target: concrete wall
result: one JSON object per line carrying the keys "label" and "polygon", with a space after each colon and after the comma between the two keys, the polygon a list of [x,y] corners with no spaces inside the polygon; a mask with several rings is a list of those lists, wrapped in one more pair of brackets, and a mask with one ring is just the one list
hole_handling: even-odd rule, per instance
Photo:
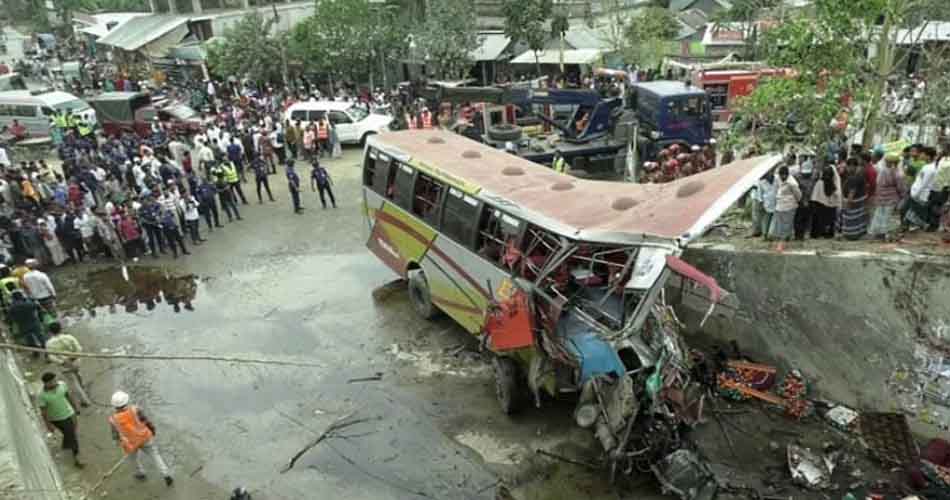
{"label": "concrete wall", "polygon": [[[822,396],[866,409],[890,410],[902,405],[902,397],[887,384],[895,371],[901,369],[926,370],[926,354],[936,352],[923,345],[950,347],[950,260],[897,256],[784,254],[692,248],[684,254],[687,261],[717,279],[721,286],[737,294],[741,307],[734,319],[710,318],[701,333],[721,342],[736,339],[743,350],[765,357],[764,362],[774,362],[785,368],[798,368],[815,381],[814,387]],[[949,348],[938,363],[950,368]],[[944,406],[943,423],[947,424],[948,411]]]}
{"label": "concrete wall", "polygon": [[40,419],[23,382],[23,376],[9,351],[0,351],[0,489],[2,498],[14,498],[26,500],[65,500],[69,498],[62,484],[57,467],[54,463],[43,437],[45,433],[40,424]]}

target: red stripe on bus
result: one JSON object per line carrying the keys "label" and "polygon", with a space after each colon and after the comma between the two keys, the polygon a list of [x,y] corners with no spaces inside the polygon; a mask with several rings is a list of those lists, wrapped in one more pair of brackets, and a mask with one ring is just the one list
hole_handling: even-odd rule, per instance
{"label": "red stripe on bus", "polygon": [[404,222],[392,215],[379,210],[376,215],[377,221],[381,220],[402,230],[432,251],[441,259],[445,262],[459,275],[472,286],[486,299],[490,298],[488,291],[470,275],[459,266],[455,261],[450,258],[440,249],[416,230]]}

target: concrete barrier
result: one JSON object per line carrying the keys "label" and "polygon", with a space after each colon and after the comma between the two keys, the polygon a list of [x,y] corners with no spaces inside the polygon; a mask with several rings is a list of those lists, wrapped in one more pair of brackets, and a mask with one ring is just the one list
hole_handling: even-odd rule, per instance
{"label": "concrete barrier", "polygon": [[9,351],[0,351],[0,492],[0,497],[28,500],[67,500],[69,496],[64,488],[57,468],[44,440],[45,431],[14,357]]}
{"label": "concrete barrier", "polygon": [[[741,307],[733,319],[711,317],[700,333],[720,342],[736,339],[744,350],[763,356],[785,368],[799,368],[815,382],[814,387],[819,395],[860,408],[920,410],[929,404],[911,404],[915,396],[896,389],[895,372],[928,376],[950,371],[950,259],[923,256],[851,254],[820,255],[813,253],[785,254],[710,248],[690,248],[683,258],[717,279],[720,285],[737,294]],[[950,425],[950,409],[941,404],[936,417],[925,423]],[[689,316],[688,327],[696,328],[695,314],[685,311],[681,316]],[[941,379],[945,389],[950,386],[950,379]]]}

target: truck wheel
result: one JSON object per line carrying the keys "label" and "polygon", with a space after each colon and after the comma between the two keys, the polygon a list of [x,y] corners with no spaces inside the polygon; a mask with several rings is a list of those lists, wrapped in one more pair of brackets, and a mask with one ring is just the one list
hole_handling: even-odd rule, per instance
{"label": "truck wheel", "polygon": [[425,275],[422,270],[411,271],[408,286],[410,300],[416,313],[424,319],[431,319],[435,317],[438,311],[432,302],[430,293]]}
{"label": "truck wheel", "polygon": [[489,126],[487,132],[488,137],[496,141],[519,141],[522,137],[522,130],[518,125],[504,124],[494,126]]}
{"label": "truck wheel", "polygon": [[509,357],[495,356],[493,359],[493,364],[495,375],[496,391],[496,395],[503,413],[507,415],[511,415],[516,413],[523,407],[524,401],[524,392],[520,382],[519,370],[515,360]]}

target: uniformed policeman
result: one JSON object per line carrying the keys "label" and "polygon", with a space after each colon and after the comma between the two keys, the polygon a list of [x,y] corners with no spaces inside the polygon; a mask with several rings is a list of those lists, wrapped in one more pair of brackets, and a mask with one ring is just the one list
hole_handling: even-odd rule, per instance
{"label": "uniformed policeman", "polygon": [[161,206],[155,198],[151,195],[147,195],[146,200],[140,211],[140,216],[142,221],[142,225],[145,229],[148,237],[150,250],[153,257],[157,259],[159,257],[158,252],[165,253],[165,242],[162,235],[161,212]]}
{"label": "uniformed policeman", "polygon": [[300,196],[299,192],[300,188],[300,178],[294,169],[294,165],[293,161],[288,161],[286,165],[286,174],[288,181],[288,188],[292,197],[293,208],[295,213],[299,214],[303,212],[303,208],[300,202]]}
{"label": "uniformed policeman", "polygon": [[[216,163],[211,169],[210,172],[214,180],[214,186],[217,192],[221,206],[228,218],[230,223],[235,219],[242,220],[237,205],[234,193],[229,182],[229,170],[220,163]],[[237,175],[235,170],[234,176]]]}
{"label": "uniformed policeman", "polygon": [[229,186],[235,198],[239,196],[243,204],[247,205],[248,203],[243,192],[240,181],[240,176],[236,167],[231,160],[225,160],[221,162],[221,166],[225,179]]}
{"label": "uniformed policeman", "polygon": [[567,174],[567,163],[560,152],[556,151],[554,156],[554,160],[552,165],[555,172],[563,174]]}

